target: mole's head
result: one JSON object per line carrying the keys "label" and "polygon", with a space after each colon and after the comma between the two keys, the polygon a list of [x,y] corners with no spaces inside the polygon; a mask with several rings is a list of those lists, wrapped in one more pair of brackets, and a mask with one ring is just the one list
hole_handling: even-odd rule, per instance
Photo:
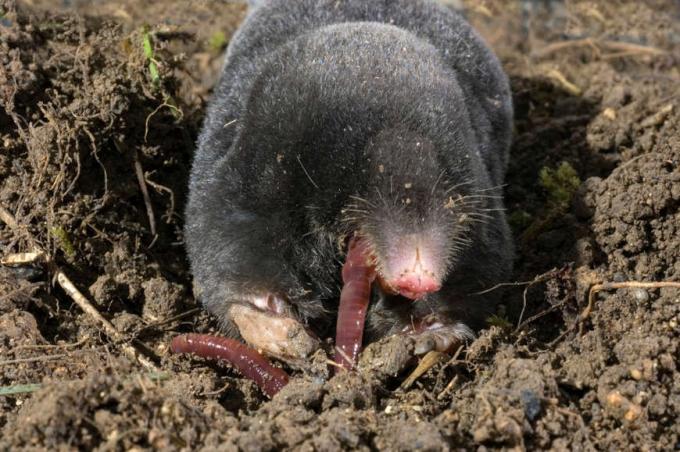
{"label": "mole's head", "polygon": [[459,159],[439,149],[429,140],[401,131],[393,133],[382,133],[367,145],[367,154],[369,167],[366,191],[353,199],[353,204],[345,209],[345,214],[370,244],[381,284],[387,290],[415,300],[439,290],[455,263],[455,259],[470,241],[470,223],[474,220],[477,197],[472,194],[475,184],[470,170],[450,167],[465,165],[466,158]]}

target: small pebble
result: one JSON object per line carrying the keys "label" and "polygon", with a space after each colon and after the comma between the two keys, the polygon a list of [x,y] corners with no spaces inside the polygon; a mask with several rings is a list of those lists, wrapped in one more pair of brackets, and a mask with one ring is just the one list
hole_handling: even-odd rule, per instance
{"label": "small pebble", "polygon": [[532,421],[540,414],[541,410],[541,401],[538,395],[533,391],[526,389],[521,391],[520,396],[526,418],[530,421]]}
{"label": "small pebble", "polygon": [[623,282],[627,280],[626,276],[623,273],[619,272],[615,272],[612,278],[614,282]]}
{"label": "small pebble", "polygon": [[649,294],[646,289],[641,288],[637,288],[633,290],[633,295],[636,300],[641,303],[647,302],[649,299]]}

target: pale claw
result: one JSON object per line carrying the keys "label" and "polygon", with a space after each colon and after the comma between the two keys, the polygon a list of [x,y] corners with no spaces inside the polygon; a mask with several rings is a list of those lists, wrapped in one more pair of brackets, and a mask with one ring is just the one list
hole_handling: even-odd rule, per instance
{"label": "pale claw", "polygon": [[453,351],[456,347],[469,341],[475,338],[473,331],[465,325],[460,323],[447,324],[435,321],[430,323],[424,320],[418,323],[415,327],[411,326],[407,327],[403,332],[414,336],[415,341],[414,352],[415,355],[423,355],[430,351],[436,351],[445,353]]}
{"label": "pale claw", "polygon": [[292,364],[300,364],[320,348],[320,341],[306,330],[302,324],[293,318],[273,312],[263,311],[246,305],[236,304],[230,308],[230,315],[232,320],[236,325],[242,337],[249,345],[267,355],[275,357]]}
{"label": "pale claw", "polygon": [[414,355],[419,356],[424,355],[420,361],[417,367],[401,385],[402,389],[409,389],[415,381],[433,367],[447,358],[447,354],[455,351],[455,349],[476,337],[471,329],[462,323],[446,324],[439,322],[429,322],[426,320],[422,320],[415,325],[405,328],[404,332],[410,335],[415,340],[414,347]]}

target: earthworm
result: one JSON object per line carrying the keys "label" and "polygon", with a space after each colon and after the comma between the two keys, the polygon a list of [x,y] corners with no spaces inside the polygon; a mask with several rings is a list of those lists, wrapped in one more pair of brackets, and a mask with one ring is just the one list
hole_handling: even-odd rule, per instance
{"label": "earthworm", "polygon": [[175,353],[192,353],[203,358],[224,360],[236,367],[244,376],[254,381],[268,396],[272,397],[277,393],[288,383],[289,377],[285,371],[272,365],[267,359],[255,350],[238,341],[228,338],[202,334],[185,334],[173,338],[170,349]]}
{"label": "earthworm", "polygon": [[372,261],[369,245],[364,239],[353,237],[350,242],[345,263],[342,270],[343,287],[341,292],[336,329],[336,342],[335,361],[341,369],[349,370],[353,369],[355,365],[362,346],[364,323],[369,302],[371,285],[376,275],[375,267]]}

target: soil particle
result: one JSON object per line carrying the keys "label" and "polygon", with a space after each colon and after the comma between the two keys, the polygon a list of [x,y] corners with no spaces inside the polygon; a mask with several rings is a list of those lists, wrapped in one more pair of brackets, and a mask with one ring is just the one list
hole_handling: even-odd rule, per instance
{"label": "soil particle", "polygon": [[164,320],[178,314],[186,297],[183,286],[178,284],[172,283],[163,278],[158,277],[142,282],[144,294],[143,318],[148,321],[155,321]]}

